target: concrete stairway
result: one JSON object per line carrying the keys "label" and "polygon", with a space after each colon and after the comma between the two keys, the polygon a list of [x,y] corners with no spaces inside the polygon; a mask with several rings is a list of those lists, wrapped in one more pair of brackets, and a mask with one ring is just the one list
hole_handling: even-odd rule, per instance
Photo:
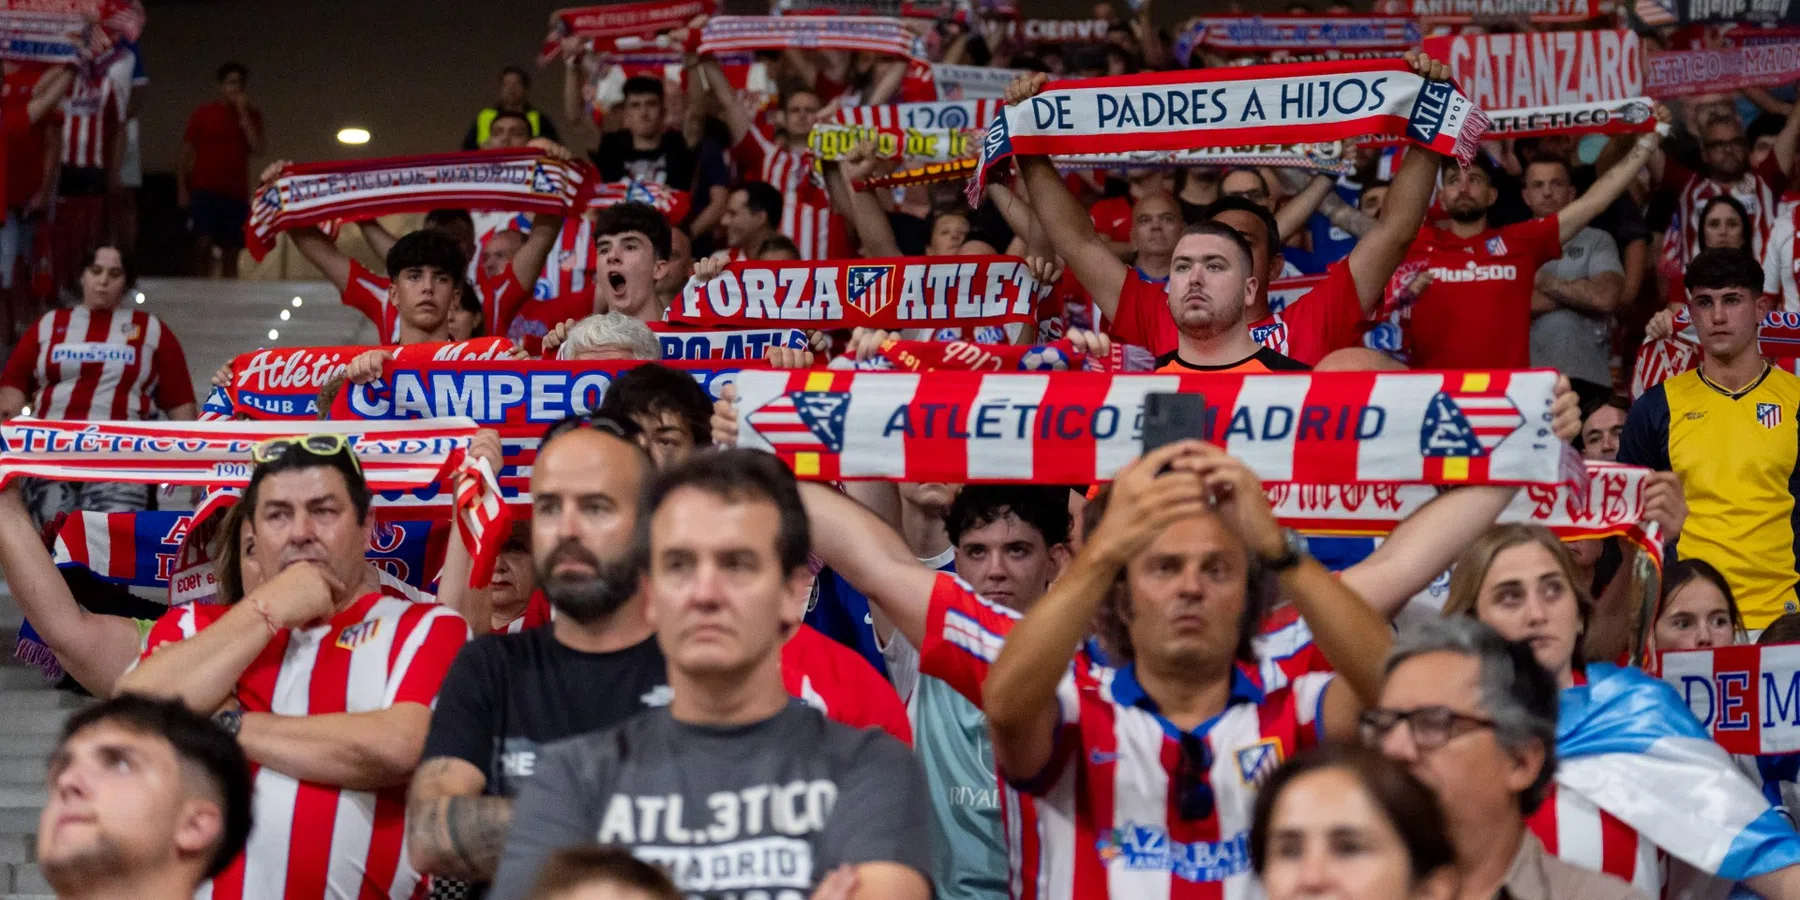
{"label": "concrete stairway", "polygon": [[68,714],[94,701],[52,688],[37,669],[16,663],[11,656],[22,615],[0,582],[0,675],[0,900],[48,900],[53,895],[32,858],[39,818],[47,799],[45,760]]}

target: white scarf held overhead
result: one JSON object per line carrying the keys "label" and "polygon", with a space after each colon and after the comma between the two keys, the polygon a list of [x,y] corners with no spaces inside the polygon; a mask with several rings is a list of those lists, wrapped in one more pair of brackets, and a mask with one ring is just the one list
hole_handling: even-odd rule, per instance
{"label": "white scarf held overhead", "polygon": [[1318,62],[1121,76],[1056,83],[1023,103],[1008,107],[991,125],[983,143],[980,169],[970,185],[971,202],[979,201],[990,169],[1014,155],[1064,155],[1343,140],[1371,135],[1393,135],[1468,164],[1489,124],[1485,115],[1450,82],[1424,80],[1401,59]]}

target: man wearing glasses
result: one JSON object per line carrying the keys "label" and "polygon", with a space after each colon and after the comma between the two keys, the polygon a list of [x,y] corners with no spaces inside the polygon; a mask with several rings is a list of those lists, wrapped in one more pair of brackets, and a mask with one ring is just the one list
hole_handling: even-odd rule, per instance
{"label": "man wearing glasses", "polygon": [[1362,740],[1405,765],[1438,795],[1456,852],[1463,897],[1507,896],[1548,900],[1625,900],[1642,896],[1622,879],[1569,864],[1549,853],[1527,826],[1527,817],[1545,801],[1554,778],[1559,692],[1554,678],[1537,663],[1527,644],[1506,642],[1487,626],[1469,617],[1434,620],[1400,637],[1386,665],[1387,675],[1377,706],[1362,715]]}
{"label": "man wearing glasses", "polygon": [[420,878],[402,852],[406,782],[420,757],[440,683],[469,632],[466,624],[447,607],[404,600],[361,589],[371,528],[370,493],[358,461],[341,434],[266,440],[251,452],[255,467],[241,503],[249,510],[253,547],[246,559],[269,576],[262,590],[231,606],[191,604],[170,609],[151,630],[139,665],[120,679],[119,690],[180,700],[196,712],[212,715],[237,738],[256,769],[254,828],[245,853],[210,883],[213,898],[406,896]]}
{"label": "man wearing glasses", "polygon": [[[1700,211],[1712,197],[1729,194],[1743,203],[1755,226],[1747,244],[1755,256],[1762,258],[1765,241],[1773,226],[1777,202],[1788,183],[1800,134],[1800,116],[1791,116],[1776,137],[1772,152],[1754,170],[1749,163],[1750,145],[1741,123],[1734,113],[1720,113],[1704,120],[1699,129],[1701,171],[1696,172],[1659,152],[1652,155],[1648,163],[1652,178],[1660,180],[1661,190],[1676,192],[1680,232],[1679,261],[1684,264],[1700,252]],[[1622,135],[1615,145],[1630,139]]]}

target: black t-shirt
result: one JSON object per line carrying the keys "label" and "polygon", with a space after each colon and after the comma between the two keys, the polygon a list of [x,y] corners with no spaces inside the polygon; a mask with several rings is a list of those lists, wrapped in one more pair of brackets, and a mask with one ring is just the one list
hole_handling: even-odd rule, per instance
{"label": "black t-shirt", "polygon": [[487,775],[486,794],[516,798],[535,770],[539,748],[544,744],[616,725],[649,708],[666,706],[669,695],[664,657],[654,637],[626,649],[608,653],[585,653],[556,642],[551,626],[517,633],[481,637],[463,647],[443,680],[422,758],[452,757],[467,761]]}
{"label": "black t-shirt", "polygon": [[597,149],[590,154],[604,181],[617,181],[628,178],[644,182],[659,183],[682,191],[693,191],[696,155],[681,133],[673,130],[665,131],[658,147],[650,150],[636,149],[629,131],[620,130],[603,133]]}

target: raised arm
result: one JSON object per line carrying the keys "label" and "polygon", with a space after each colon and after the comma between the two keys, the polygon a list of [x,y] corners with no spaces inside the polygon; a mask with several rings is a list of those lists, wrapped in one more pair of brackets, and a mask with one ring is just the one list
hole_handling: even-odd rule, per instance
{"label": "raised arm", "polygon": [[357,225],[371,249],[377,256],[385,259],[388,253],[397,241],[397,237],[376,219],[358,220]]}
{"label": "raised arm", "polygon": [[920,565],[900,535],[868,509],[829,486],[810,482],[801,484],[801,496],[810,521],[815,553],[834,571],[880,607],[882,611],[913,647],[924,647],[930,597],[938,574]]}
{"label": "raised arm", "polygon": [[842,161],[823,161],[822,166],[832,207],[849,221],[860,242],[865,256],[877,258],[901,256],[892,227],[879,201],[872,192],[855,189],[853,182],[866,179],[873,169],[873,143],[861,141]]}
{"label": "raised arm", "polygon": [[1346,260],[1357,288],[1358,298],[1366,314],[1372,312],[1380,306],[1386,285],[1421,229],[1433,191],[1442,156],[1414,145],[1407,149],[1400,168],[1392,182],[1380,215],[1373,226],[1354,246]]}
{"label": "raised arm", "polygon": [[734,144],[744,139],[753,126],[752,117],[733,93],[730,83],[716,60],[708,58],[699,62],[699,68],[717,108],[721,119],[726,124]]}
{"label": "raised arm", "polygon": [[28,123],[34,124],[40,121],[63,100],[73,86],[76,72],[73,66],[63,65],[50,69],[41,76],[33,88],[31,97],[27,105],[27,113]]}
{"label": "raised arm", "polygon": [[0,492],[0,571],[26,618],[55,655],[62,667],[93,695],[104,698],[112,696],[115,683],[137,658],[139,633],[132,619],[91,613],[79,605],[42,542],[15,485]]}
{"label": "raised arm", "polygon": [[[513,276],[529,291],[538,280],[550,255],[556,248],[565,220],[563,215],[552,213],[538,213],[533,216],[530,232],[512,260]],[[493,329],[503,329],[506,323],[495,323]]]}
{"label": "raised arm", "polygon": [[[1559,240],[1565,244],[1624,193],[1634,179],[1639,168],[1647,164],[1660,145],[1661,136],[1654,131],[1639,136],[1630,151],[1621,162],[1608,170],[1583,194],[1558,214]],[[1659,104],[1657,110],[1659,121],[1667,121],[1668,110]]]}
{"label": "raised arm", "polygon": [[1321,173],[1313,176],[1302,189],[1278,209],[1275,215],[1281,240],[1285,242],[1303,229],[1312,215],[1318,210],[1325,198],[1333,193],[1335,182],[1329,175]]}
{"label": "raised arm", "polygon": [[1791,108],[1783,127],[1775,138],[1772,153],[1784,178],[1792,179],[1797,146],[1800,146],[1800,116],[1792,115]]}

